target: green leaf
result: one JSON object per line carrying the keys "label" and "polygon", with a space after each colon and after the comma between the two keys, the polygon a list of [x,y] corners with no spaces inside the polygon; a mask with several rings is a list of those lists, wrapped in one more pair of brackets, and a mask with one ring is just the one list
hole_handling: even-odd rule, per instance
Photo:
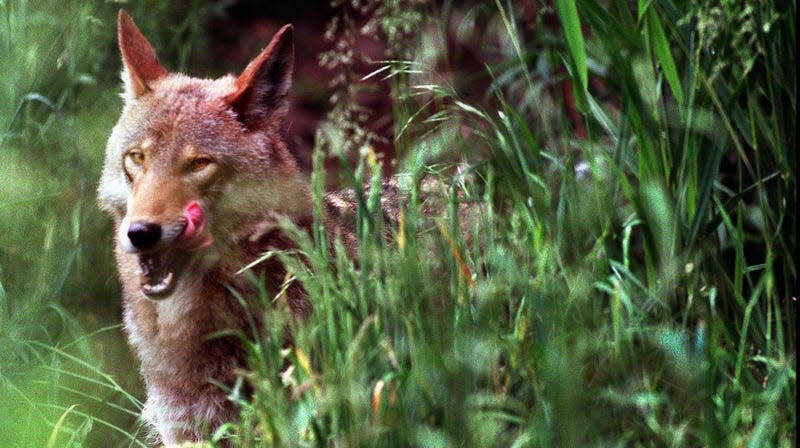
{"label": "green leaf", "polygon": [[575,88],[576,97],[579,109],[583,112],[587,109],[584,92],[588,89],[588,73],[584,40],[582,33],[580,21],[577,10],[576,4],[574,0],[556,0],[556,6],[557,12],[561,20],[571,59],[571,72],[573,79],[577,81]]}
{"label": "green leaf", "polygon": [[707,206],[711,197],[714,185],[724,153],[724,148],[720,146],[715,145],[704,162],[697,191],[697,203],[696,208],[691,216],[692,220],[689,230],[687,240],[687,248],[692,248],[703,220],[707,217]]}
{"label": "green leaf", "polygon": [[683,104],[683,92],[682,87],[674,59],[671,52],[669,44],[655,9],[651,7],[648,12],[647,19],[647,31],[657,59],[660,65],[665,77],[671,88],[673,93],[679,104]]}

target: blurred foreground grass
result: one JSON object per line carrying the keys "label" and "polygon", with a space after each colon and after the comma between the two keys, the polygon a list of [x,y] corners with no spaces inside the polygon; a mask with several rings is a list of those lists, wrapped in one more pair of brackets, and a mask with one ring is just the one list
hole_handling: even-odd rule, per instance
{"label": "blurred foreground grass", "polygon": [[[422,48],[408,61],[387,63],[393,90],[401,182],[408,198],[400,225],[385,240],[377,190],[358,190],[359,269],[341,255],[330,256],[324,235],[296,235],[309,266],[280,253],[309,291],[316,310],[307,324],[294,328],[295,346],[284,349],[281,312],[269,312],[270,327],[251,346],[254,396],[243,404],[242,424],[228,427],[217,438],[234,437],[240,446],[794,446],[796,426],[796,172],[796,69],[795,3],[642,2],[632,9],[624,1],[562,0],[530,19],[515,2],[477,2],[461,9],[446,1],[441,9],[418,2],[386,2],[371,18],[385,34],[412,22]],[[118,114],[118,62],[113,27],[117,4],[19,1],[0,2],[0,413],[0,446],[138,446],[144,439],[135,420],[142,397],[134,366],[120,333],[118,288],[111,255],[110,224],[94,207],[94,193],[106,138]],[[203,39],[203,21],[223,4],[196,2],[178,7],[127,4],[170,68],[184,70]],[[477,77],[489,81],[486,95],[475,95],[466,79],[438,72],[434,59],[450,26],[467,36],[476,23],[486,23],[486,45],[497,61]],[[342,169],[357,186],[380,167],[367,149],[355,170]],[[430,178],[443,180],[437,207],[423,194]],[[318,193],[324,184],[322,169],[311,177]],[[331,146],[344,146],[332,131],[325,136]]]}

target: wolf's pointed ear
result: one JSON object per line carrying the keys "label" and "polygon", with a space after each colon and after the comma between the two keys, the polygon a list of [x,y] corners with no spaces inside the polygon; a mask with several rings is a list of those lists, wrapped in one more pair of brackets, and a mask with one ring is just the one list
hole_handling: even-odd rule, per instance
{"label": "wolf's pointed ear", "polygon": [[264,121],[268,117],[277,111],[284,112],[283,101],[291,85],[294,61],[293,27],[289,24],[282,27],[275,35],[270,43],[256,58],[251,61],[235,82],[235,91],[226,97],[226,103],[236,112],[238,119],[250,129],[258,128]]}
{"label": "wolf's pointed ear", "polygon": [[167,74],[167,70],[160,64],[154,49],[138,28],[132,19],[124,10],[120,10],[118,16],[118,39],[124,67],[123,74],[123,80],[125,84],[125,99],[135,99],[150,90],[149,83]]}

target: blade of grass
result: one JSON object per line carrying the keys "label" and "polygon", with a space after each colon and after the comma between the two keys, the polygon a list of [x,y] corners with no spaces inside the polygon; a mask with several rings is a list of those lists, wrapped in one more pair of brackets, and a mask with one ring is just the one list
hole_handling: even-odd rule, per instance
{"label": "blade of grass", "polygon": [[[683,105],[683,91],[679,75],[678,74],[676,64],[672,55],[668,41],[661,24],[656,10],[651,4],[647,11],[646,22],[646,29],[656,57],[662,69],[662,71],[678,103]],[[643,6],[640,0],[640,8]]]}
{"label": "blade of grass", "polygon": [[575,87],[574,92],[575,92],[576,104],[579,110],[585,114],[588,109],[585,94],[588,88],[588,73],[586,52],[584,38],[575,0],[555,0],[555,7],[561,21],[567,43],[571,64],[569,64]]}
{"label": "blade of grass", "polygon": [[67,409],[63,412],[58,420],[54,426],[47,443],[47,448],[53,448],[56,446],[57,438],[60,432],[62,426],[67,416],[71,411],[77,407],[77,404],[73,404]]}

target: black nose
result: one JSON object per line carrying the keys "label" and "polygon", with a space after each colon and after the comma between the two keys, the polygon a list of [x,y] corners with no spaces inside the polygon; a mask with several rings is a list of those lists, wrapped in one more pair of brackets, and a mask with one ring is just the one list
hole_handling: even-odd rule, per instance
{"label": "black nose", "polygon": [[161,237],[161,226],[156,223],[144,221],[137,221],[130,224],[127,235],[132,245],[139,250],[147,250],[152,248],[157,244]]}

